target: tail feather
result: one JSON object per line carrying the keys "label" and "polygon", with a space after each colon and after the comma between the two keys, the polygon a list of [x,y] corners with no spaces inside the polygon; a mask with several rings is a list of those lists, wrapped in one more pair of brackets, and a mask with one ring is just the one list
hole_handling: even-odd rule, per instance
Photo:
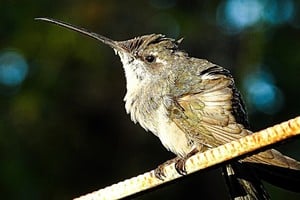
{"label": "tail feather", "polygon": [[259,163],[242,163],[246,165],[247,165],[253,169],[256,173],[258,177],[267,182],[275,186],[291,191],[298,193],[300,193],[300,170],[298,170],[271,165]]}
{"label": "tail feather", "polygon": [[266,200],[271,199],[260,180],[264,180],[276,186],[292,191],[296,192],[300,192],[300,162],[282,154],[274,149],[269,150],[265,151],[246,158],[240,161],[234,162],[223,167],[223,172],[227,186],[228,186],[230,195],[232,200]]}
{"label": "tail feather", "polygon": [[278,151],[274,149],[270,149],[270,150],[265,151],[243,159],[243,161],[254,163],[261,163],[269,165],[296,170],[300,170],[300,162],[294,159],[284,155]]}
{"label": "tail feather", "polygon": [[257,177],[252,169],[245,165],[244,165],[239,162],[235,162],[227,165],[223,168],[223,174],[229,191],[230,197],[233,200],[268,200],[270,199],[269,195],[265,189],[259,178]]}

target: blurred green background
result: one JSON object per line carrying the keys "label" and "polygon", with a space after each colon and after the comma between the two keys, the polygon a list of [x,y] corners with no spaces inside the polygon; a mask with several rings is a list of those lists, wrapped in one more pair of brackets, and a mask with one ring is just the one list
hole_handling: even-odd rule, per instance
{"label": "blurred green background", "polygon": [[[34,1],[0,0],[0,27],[0,189],[1,199],[70,199],[87,193],[154,168],[174,155],[166,151],[155,136],[146,132],[138,125],[132,123],[124,108],[125,80],[121,63],[118,57],[106,46],[81,35],[44,22],[34,21],[34,17],[51,17],[75,24],[117,40],[123,40],[150,33],[162,33],[175,38],[185,37],[182,47],[192,56],[207,59],[231,70],[247,104],[251,124],[254,131],[291,118],[300,114],[299,88],[300,64],[300,2],[295,0],[209,0],[189,0],[185,1],[167,0],[119,1],[115,0],[57,1],[48,0]],[[138,199],[183,199],[190,195],[201,199],[228,199],[225,186],[219,170],[215,169],[196,174],[181,181],[137,198]],[[300,195],[267,184],[267,186],[273,199],[299,199]],[[279,147],[282,151],[291,156],[300,159],[299,139],[287,143]]]}

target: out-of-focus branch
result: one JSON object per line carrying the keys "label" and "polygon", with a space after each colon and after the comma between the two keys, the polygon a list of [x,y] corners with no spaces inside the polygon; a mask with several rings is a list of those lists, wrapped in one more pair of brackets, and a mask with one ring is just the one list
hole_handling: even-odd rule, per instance
{"label": "out-of-focus branch", "polygon": [[[186,170],[188,174],[213,166],[237,157],[246,154],[291,137],[300,134],[300,115],[298,117],[255,133],[237,140],[206,151],[202,153],[198,153],[188,159],[186,163]],[[182,177],[175,169],[174,164],[171,164],[165,167],[165,173],[166,177],[163,181],[155,177],[154,170],[120,182],[91,193],[90,193],[75,199],[78,200],[89,200],[120,199],[152,188],[176,179]]]}

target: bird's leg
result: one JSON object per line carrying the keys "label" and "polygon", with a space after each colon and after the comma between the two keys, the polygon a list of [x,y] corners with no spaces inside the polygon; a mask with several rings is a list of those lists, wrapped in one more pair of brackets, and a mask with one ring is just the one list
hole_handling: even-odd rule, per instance
{"label": "bird's leg", "polygon": [[171,164],[179,162],[177,161],[183,158],[179,157],[176,157],[167,161],[162,164],[159,165],[154,171],[154,173],[156,177],[157,178],[161,180],[164,180],[165,176],[166,178],[165,171],[165,167]]}
{"label": "bird's leg", "polygon": [[175,168],[177,172],[181,175],[186,175],[187,173],[185,166],[186,160],[198,152],[199,152],[199,150],[195,148],[196,149],[194,149],[186,155],[183,157],[178,157],[180,158],[176,161],[175,162]]}
{"label": "bird's leg", "polygon": [[195,148],[189,153],[183,157],[179,157],[179,156],[165,162],[157,167],[154,172],[156,177],[161,180],[165,180],[164,179],[166,176],[164,170],[165,167],[169,165],[174,163],[175,164],[175,168],[177,172],[181,175],[186,175],[187,173],[185,167],[185,163],[188,158],[192,156],[196,153],[200,151],[199,150]]}

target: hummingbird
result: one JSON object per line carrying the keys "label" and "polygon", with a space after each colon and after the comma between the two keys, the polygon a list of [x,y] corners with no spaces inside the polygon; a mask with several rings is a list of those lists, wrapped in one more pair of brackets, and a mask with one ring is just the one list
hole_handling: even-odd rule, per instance
{"label": "hummingbird", "polygon": [[[125,72],[127,93],[124,98],[126,111],[134,123],[138,123],[147,131],[151,132],[158,137],[165,148],[178,156],[166,163],[174,163],[178,174],[186,175],[185,161],[195,153],[204,151],[243,137],[252,133],[247,117],[246,109],[240,93],[236,87],[234,79],[229,70],[206,60],[192,57],[178,47],[184,39],[175,39],[169,38],[162,34],[150,34],[123,41],[116,41],[85,29],[71,24],[49,18],[35,18],[39,20],[49,22],[86,35],[111,47],[120,58]],[[294,182],[299,183],[299,175],[295,178],[292,174],[300,172],[300,163],[274,149],[269,149],[230,163],[222,167],[225,180],[228,186],[231,199],[238,200],[265,200],[270,198],[261,181],[262,178],[272,183],[272,179],[277,179],[276,184],[289,189],[285,183],[295,186]],[[164,163],[155,170],[156,178],[164,179]],[[263,173],[259,173],[260,168]],[[274,172],[270,171],[270,167]]]}

